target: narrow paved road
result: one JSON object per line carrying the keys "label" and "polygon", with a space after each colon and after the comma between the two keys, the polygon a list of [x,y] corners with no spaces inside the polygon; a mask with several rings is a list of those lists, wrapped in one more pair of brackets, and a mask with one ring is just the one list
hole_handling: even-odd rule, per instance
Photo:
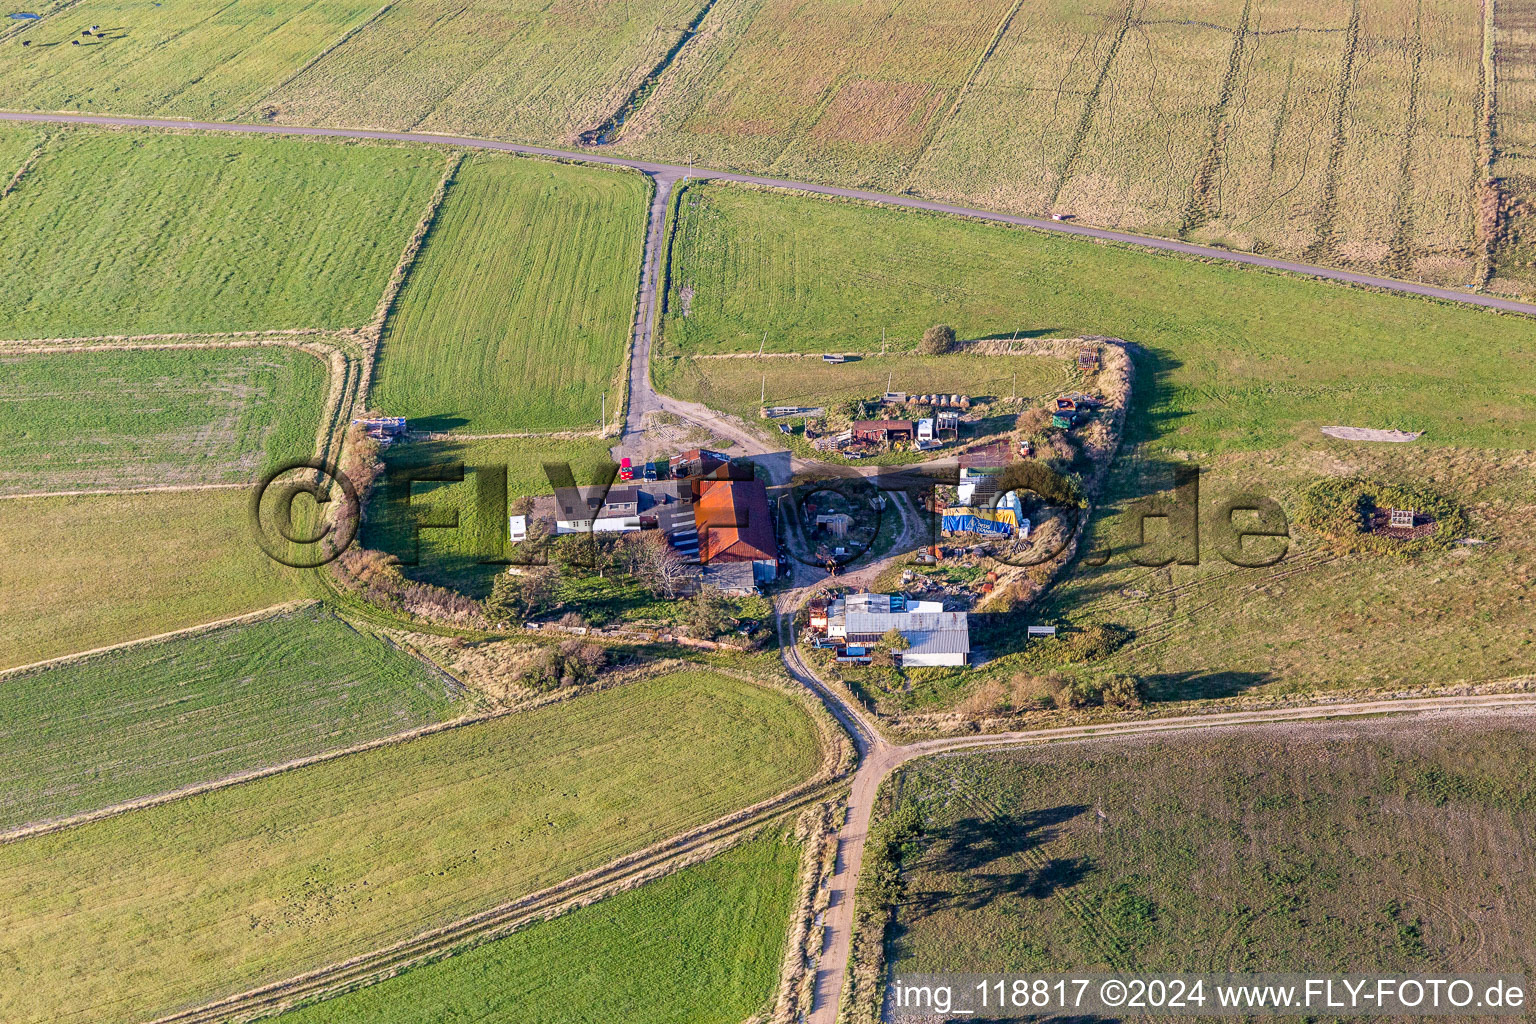
{"label": "narrow paved road", "polygon": [[574,160],[636,169],[656,177],[676,180],[685,176],[751,183],[811,193],[864,200],[904,208],[933,211],[1242,264],[1524,314],[1536,315],[1536,304],[1269,257],[1160,238],[941,203],[904,196],[605,155],[599,152],[564,150],[469,137],[413,132],[197,121],[104,115],[0,111],[0,120],[39,123],[95,124],[108,126],[189,129],[235,133],[374,139],[451,145]]}

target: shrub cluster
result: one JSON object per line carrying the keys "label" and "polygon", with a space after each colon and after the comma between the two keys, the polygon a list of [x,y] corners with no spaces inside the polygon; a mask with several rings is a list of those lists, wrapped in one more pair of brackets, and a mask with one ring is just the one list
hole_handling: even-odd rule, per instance
{"label": "shrub cluster", "polygon": [[531,689],[546,691],[577,685],[595,677],[608,662],[608,653],[603,646],[568,638],[557,646],[545,647],[528,659],[517,680],[519,684]]}
{"label": "shrub cluster", "polygon": [[367,602],[424,619],[482,628],[488,625],[479,602],[454,590],[409,580],[402,575],[393,557],[377,550],[353,547],[340,555],[330,566],[341,582],[358,592]]}
{"label": "shrub cluster", "polygon": [[[1302,491],[1294,519],[1297,523],[1337,542],[1347,550],[1376,552],[1404,556],[1447,547],[1470,530],[1470,520],[1454,500],[1423,487],[1384,483],[1361,478],[1333,478],[1317,480]],[[1370,533],[1373,519],[1378,510],[1411,509],[1436,521],[1433,532],[1426,537],[1404,540]]]}

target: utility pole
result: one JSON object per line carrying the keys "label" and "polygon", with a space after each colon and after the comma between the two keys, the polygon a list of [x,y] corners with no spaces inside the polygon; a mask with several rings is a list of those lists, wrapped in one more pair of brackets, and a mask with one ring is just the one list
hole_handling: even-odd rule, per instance
{"label": "utility pole", "polygon": [[893,371],[888,371],[888,377],[887,394],[891,391],[892,387]]}
{"label": "utility pole", "polygon": [[768,331],[764,330],[762,339],[760,343],[760,347],[758,352],[758,356],[761,357],[766,343],[766,339]]}

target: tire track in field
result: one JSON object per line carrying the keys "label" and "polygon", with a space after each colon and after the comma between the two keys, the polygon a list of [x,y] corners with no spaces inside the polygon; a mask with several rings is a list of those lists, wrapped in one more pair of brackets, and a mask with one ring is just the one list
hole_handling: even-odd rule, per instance
{"label": "tire track in field", "polygon": [[903,176],[901,186],[903,190],[910,190],[912,177],[917,173],[935,141],[945,126],[954,120],[986,64],[994,54],[1007,33],[1025,0],[1015,0],[998,24],[990,41],[973,65],[971,70],[952,103],[942,116],[937,117],[927,131],[922,143],[913,154]]}
{"label": "tire track in field", "polygon": [[1226,69],[1210,116],[1209,137],[1206,155],[1196,173],[1178,232],[1180,237],[1186,237],[1219,213],[1219,199],[1212,193],[1221,168],[1230,124],[1228,109],[1241,74],[1252,9],[1252,0],[1246,0],[1233,36]]}
{"label": "tire track in field", "polygon": [[1046,203],[1046,209],[1052,208],[1058,203],[1060,195],[1073,172],[1083,144],[1091,128],[1097,113],[1101,94],[1125,37],[1134,24],[1136,0],[1127,0],[1122,21],[1116,30],[1108,51],[1093,85],[1088,92],[1078,124],[1066,148],[1056,179]]}
{"label": "tire track in field", "polygon": [[1413,234],[1413,160],[1420,119],[1419,113],[1424,47],[1422,32],[1422,0],[1417,0],[1413,18],[1409,84],[1406,115],[1406,122],[1398,168],[1398,185],[1395,199],[1393,236],[1390,244],[1390,265],[1395,272],[1405,273],[1411,270],[1410,240]]}
{"label": "tire track in field", "polygon": [[1346,115],[1354,78],[1361,17],[1360,0],[1353,0],[1346,32],[1346,42],[1335,91],[1332,133],[1325,170],[1314,239],[1305,252],[1307,260],[1340,262],[1334,250],[1333,227],[1337,213],[1339,173],[1345,149],[1347,132]]}

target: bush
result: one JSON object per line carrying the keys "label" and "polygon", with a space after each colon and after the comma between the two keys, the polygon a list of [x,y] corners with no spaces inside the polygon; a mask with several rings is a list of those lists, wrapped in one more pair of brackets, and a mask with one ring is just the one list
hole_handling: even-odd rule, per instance
{"label": "bush", "polygon": [[[1470,530],[1470,520],[1455,501],[1425,488],[1363,479],[1334,477],[1318,480],[1304,489],[1300,496],[1295,517],[1296,522],[1339,543],[1345,550],[1366,551],[1403,556],[1447,547]],[[1410,508],[1435,520],[1435,529],[1429,536],[1411,540],[1401,540],[1369,533],[1376,511],[1395,508]]]}
{"label": "bush", "polygon": [[1122,674],[1115,674],[1104,678],[1100,683],[1102,702],[1107,706],[1125,709],[1134,709],[1142,706],[1141,683],[1136,677]]}
{"label": "bush", "polygon": [[1049,409],[1042,406],[1035,406],[1022,413],[1016,421],[1016,428],[1020,435],[1026,438],[1035,438],[1043,436],[1050,426],[1052,415]]}
{"label": "bush", "polygon": [[607,663],[608,653],[602,646],[569,638],[555,647],[545,647],[527,661],[517,680],[520,685],[532,689],[548,691],[580,684],[594,678]]}
{"label": "bush", "polygon": [[926,330],[920,343],[918,350],[920,354],[929,355],[939,355],[946,354],[952,351],[956,343],[956,335],[954,329],[946,324],[937,324]]}
{"label": "bush", "polygon": [[1115,624],[1097,623],[1073,631],[1060,638],[1061,654],[1065,660],[1075,662],[1097,661],[1108,657],[1126,643],[1133,634],[1129,629]]}

